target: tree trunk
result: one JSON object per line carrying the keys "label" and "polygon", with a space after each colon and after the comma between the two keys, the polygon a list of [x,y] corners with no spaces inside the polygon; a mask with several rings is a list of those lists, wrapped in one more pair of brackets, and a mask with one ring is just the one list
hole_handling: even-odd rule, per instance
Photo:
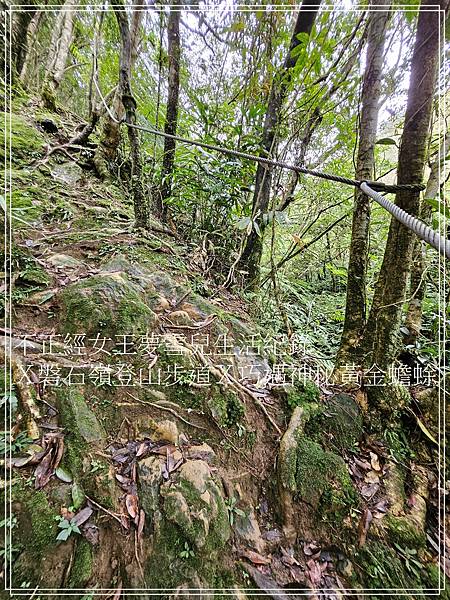
{"label": "tree trunk", "polygon": [[[121,93],[117,87],[113,97],[112,104],[110,109],[114,119],[107,115],[104,120],[99,143],[93,161],[98,174],[102,179],[106,180],[110,178],[111,172],[111,166],[116,158],[120,140],[120,121],[123,119],[125,110],[123,105]],[[134,0],[131,24],[131,29],[129,26],[130,46],[130,74],[137,56],[137,48],[139,41],[139,33],[143,15],[143,11],[135,8],[142,5],[141,0]]]}
{"label": "tree trunk", "polygon": [[[272,83],[263,129],[260,156],[272,156],[277,144],[277,136],[281,118],[281,111],[286,97],[288,93],[293,71],[299,56],[292,51],[302,42],[297,38],[301,34],[310,34],[319,8],[320,0],[304,0],[298,14],[288,54],[282,68],[275,77]],[[240,267],[248,273],[247,282],[251,287],[255,287],[259,280],[259,265],[262,252],[262,238],[253,227],[247,238],[240,260]],[[255,182],[255,187],[252,206],[252,218],[257,221],[258,225],[262,222],[262,217],[267,211],[269,204],[272,178],[271,169],[258,163]]]}
{"label": "tree trunk", "polygon": [[[423,178],[430,131],[430,126],[437,71],[439,48],[439,14],[427,7],[434,5],[434,0],[423,0],[420,8],[411,67],[411,73],[404,127],[400,147],[398,169],[398,183],[403,184],[420,183]],[[382,265],[376,286],[372,306],[362,342],[364,353],[371,365],[375,364],[386,371],[396,356],[402,312],[408,286],[415,238],[407,228],[392,217]],[[418,217],[420,205],[420,192],[401,191],[396,194],[396,204],[411,214]],[[379,396],[377,388],[373,388],[369,398],[374,407],[380,410],[393,410],[390,406],[383,406],[376,400]],[[449,0],[441,0],[441,6],[447,5]]]}
{"label": "tree trunk", "polygon": [[45,106],[51,110],[56,110],[56,94],[64,75],[66,65],[73,37],[73,33],[74,11],[70,8],[71,4],[64,4],[61,8],[56,18],[55,27],[50,47],[49,58],[47,65],[47,71],[44,82],[42,94]]}
{"label": "tree trunk", "polygon": [[[426,264],[426,244],[416,237],[414,245],[412,270],[409,295],[411,298],[405,320],[405,325],[409,332],[405,337],[404,341],[405,345],[415,345],[420,334],[422,323],[422,306],[426,291],[426,282],[424,277]],[[431,169],[424,196],[425,200],[422,205],[420,215],[421,220],[425,222],[429,222],[431,217],[432,208],[430,204],[426,202],[426,199],[434,199],[438,196],[441,183],[439,177],[441,168],[443,167],[445,157],[450,149],[450,134],[446,133],[440,151],[436,159],[431,166]],[[442,173],[442,180],[446,174]]]}
{"label": "tree trunk", "polygon": [[37,43],[37,37],[39,29],[46,12],[40,11],[36,13],[31,21],[27,31],[26,50],[26,55],[23,64],[19,73],[21,83],[26,88],[36,67],[36,58],[38,55],[36,47]]}
{"label": "tree trunk", "polygon": [[[120,72],[118,91],[122,100],[122,103],[125,110],[126,122],[134,124],[136,120],[136,103],[132,95],[130,82],[131,78],[131,72],[133,48],[133,41],[129,26],[127,14],[123,9],[123,5],[120,0],[116,0],[113,8],[115,12],[121,36],[121,49],[119,66]],[[128,136],[131,150],[132,164],[132,174],[131,183],[134,207],[135,221],[136,228],[148,228],[149,222],[149,209],[148,200],[145,194],[142,179],[142,168],[138,130],[128,126]]]}
{"label": "tree trunk", "polygon": [[[27,5],[27,10],[21,10],[13,9],[11,19],[11,45],[8,58],[6,62],[7,80],[10,72],[13,85],[22,70],[27,55],[28,45],[28,28],[36,13],[36,8],[33,1],[27,0],[23,4]],[[10,25],[9,14],[6,15],[6,46],[9,47],[9,27]],[[2,72],[4,72],[5,65],[4,60],[4,52],[2,52]],[[4,3],[5,9],[9,6],[9,3]]]}
{"label": "tree trunk", "polygon": [[[390,15],[389,11],[375,11],[370,13],[369,19],[366,64],[362,87],[359,138],[355,177],[359,180],[372,180],[374,176],[375,160],[374,155],[377,133],[379,109],[383,71],[383,64],[386,36]],[[370,199],[357,188],[355,194],[351,241],[348,267],[346,309],[342,337],[336,365],[342,364],[348,360],[361,337],[366,321],[366,285],[369,238],[370,208]]]}
{"label": "tree trunk", "polygon": [[[172,7],[170,11],[168,23],[168,54],[169,58],[168,77],[168,96],[164,132],[175,136],[177,128],[180,74],[180,37],[179,30],[181,11]],[[172,186],[172,178],[174,163],[176,144],[175,140],[168,138],[164,138],[164,150],[161,177],[161,185],[160,194],[156,199],[156,205],[157,211],[164,221],[167,214],[167,207],[165,201],[171,196]]]}

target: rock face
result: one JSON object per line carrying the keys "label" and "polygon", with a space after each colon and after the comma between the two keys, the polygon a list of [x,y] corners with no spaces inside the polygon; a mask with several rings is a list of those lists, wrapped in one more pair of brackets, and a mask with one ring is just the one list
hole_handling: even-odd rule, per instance
{"label": "rock face", "polygon": [[[162,477],[164,457],[149,457],[139,463],[139,496],[153,530],[152,551],[144,568],[149,587],[161,587],[163,582],[166,587],[187,590],[202,587],[214,587],[215,578],[220,575],[220,563],[217,556],[230,537],[230,524],[221,486],[214,476],[210,466],[205,460],[189,459],[167,480]],[[206,459],[215,453],[204,443],[200,448]]]}
{"label": "rock face", "polygon": [[81,180],[83,173],[81,168],[76,164],[72,162],[68,162],[60,164],[54,166],[51,172],[52,176],[57,180],[70,186],[74,186]]}
{"label": "rock face", "polygon": [[125,274],[113,272],[95,275],[80,282],[66,287],[60,297],[63,319],[62,324],[64,333],[83,333],[95,335],[100,332],[110,334],[130,334],[136,332],[144,333],[154,327],[157,321],[157,315],[145,304],[141,294],[141,290],[129,280]]}
{"label": "rock face", "polygon": [[317,416],[319,408],[315,405],[307,405],[303,407],[295,407],[288,428],[281,441],[278,464],[278,479],[281,509],[283,517],[285,535],[292,544],[298,535],[308,540],[311,524],[316,524],[319,529],[321,521],[326,522],[329,515],[341,525],[350,512],[351,507],[357,504],[357,496],[343,459],[336,454],[328,450],[320,443],[310,438],[305,432],[308,422]]}

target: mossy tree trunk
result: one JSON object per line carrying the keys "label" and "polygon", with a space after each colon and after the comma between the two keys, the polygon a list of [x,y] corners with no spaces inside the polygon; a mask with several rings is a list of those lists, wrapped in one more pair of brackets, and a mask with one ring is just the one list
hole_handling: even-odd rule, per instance
{"label": "mossy tree trunk", "polygon": [[[180,74],[180,19],[181,11],[173,6],[170,10],[168,24],[168,55],[169,59],[168,74],[168,95],[165,124],[164,130],[166,134],[175,135],[177,130],[179,96]],[[156,199],[156,207],[159,214],[165,221],[167,214],[167,207],[165,201],[171,196],[172,190],[172,177],[174,165],[176,143],[174,139],[169,138],[165,138],[162,169],[161,176],[161,186],[159,195]]]}
{"label": "mossy tree trunk", "polygon": [[[272,83],[263,129],[260,155],[266,157],[272,156],[277,145],[278,131],[281,119],[281,111],[292,82],[293,72],[298,60],[299,52],[295,51],[304,41],[299,40],[300,34],[310,34],[319,9],[320,0],[304,0],[298,13],[288,54],[280,71],[276,74]],[[240,269],[247,272],[246,283],[251,287],[256,287],[259,281],[259,267],[263,246],[262,236],[258,234],[257,229],[253,228],[246,239],[240,260]],[[272,178],[271,170],[262,164],[258,164],[255,181],[255,187],[252,204],[252,217],[257,223],[261,231],[263,216],[267,211],[269,206]]]}
{"label": "mossy tree trunk", "polygon": [[63,78],[70,49],[73,37],[74,19],[74,11],[71,7],[71,3],[65,3],[61,7],[56,19],[49,52],[45,77],[43,85],[42,95],[45,106],[52,110],[56,110],[56,94]]}
{"label": "mossy tree trunk", "polygon": [[[355,177],[359,180],[372,180],[374,176],[375,160],[374,153],[376,141],[383,72],[383,64],[386,36],[390,15],[389,11],[376,11],[370,12],[368,27],[366,64],[362,87],[358,150]],[[348,360],[357,345],[366,322],[366,286],[369,238],[370,210],[370,199],[358,189],[355,192],[351,240],[348,268],[346,308],[344,324],[340,347],[336,364],[342,364]],[[389,10],[389,3],[385,6]]]}
{"label": "mossy tree trunk", "polygon": [[[412,58],[411,73],[404,127],[400,147],[398,169],[398,183],[403,184],[413,184],[422,182],[427,155],[431,118],[437,73],[439,49],[439,20],[441,16],[431,8],[434,0],[423,0],[419,12],[415,44]],[[396,357],[402,313],[408,287],[415,238],[411,232],[392,217],[381,269],[375,289],[374,297],[362,343],[367,361],[386,371]],[[419,215],[420,201],[420,192],[401,191],[396,194],[396,203],[403,209],[415,216]],[[373,392],[369,399],[376,410],[378,389],[373,388]],[[448,8],[448,0],[441,0],[441,8]]]}
{"label": "mossy tree trunk", "polygon": [[[93,161],[98,174],[103,180],[109,179],[111,174],[111,166],[115,161],[120,142],[120,123],[123,119],[125,113],[125,109],[123,104],[122,93],[118,86],[113,94],[110,111],[114,119],[108,113],[105,117],[101,131],[99,143]],[[130,80],[131,78],[131,72],[137,56],[137,52],[140,36],[140,30],[144,13],[138,7],[142,5],[141,0],[134,0],[131,18],[131,26],[129,26],[130,46]],[[105,106],[99,106],[102,110]]]}
{"label": "mossy tree trunk", "polygon": [[[119,89],[126,116],[126,122],[130,124],[134,124],[136,120],[136,103],[132,95],[130,82],[131,74],[133,44],[127,15],[123,8],[122,3],[116,0],[114,8],[121,36],[121,49],[119,65],[120,70]],[[149,224],[149,206],[148,199],[145,193],[142,178],[142,167],[139,136],[137,130],[132,127],[128,127],[128,137],[131,149],[132,165],[132,176],[131,181],[134,209],[136,227],[147,229]]]}
{"label": "mossy tree trunk", "polygon": [[[411,299],[409,303],[405,321],[405,325],[409,332],[403,341],[407,345],[415,345],[420,334],[422,323],[422,308],[423,302],[426,292],[426,281],[425,277],[426,267],[426,244],[417,238],[414,243],[413,258],[409,296]],[[429,222],[431,218],[432,206],[426,201],[434,199],[438,196],[441,182],[445,175],[441,170],[443,168],[444,160],[450,148],[450,133],[447,133],[443,141],[438,155],[432,164],[424,196],[424,201],[421,208],[420,215],[421,220],[425,222]]]}

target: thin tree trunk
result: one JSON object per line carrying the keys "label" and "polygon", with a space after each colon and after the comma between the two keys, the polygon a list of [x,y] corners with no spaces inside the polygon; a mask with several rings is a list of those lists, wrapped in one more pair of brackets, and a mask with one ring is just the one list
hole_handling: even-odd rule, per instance
{"label": "thin tree trunk", "polygon": [[[131,78],[131,72],[133,48],[133,40],[131,34],[127,15],[120,0],[116,0],[113,8],[115,12],[121,36],[120,73],[118,90],[125,110],[126,122],[134,124],[136,120],[136,103],[132,95],[130,82]],[[131,150],[132,164],[132,174],[131,183],[134,207],[135,221],[136,228],[148,228],[149,222],[149,207],[148,200],[145,194],[142,179],[142,168],[139,136],[137,130],[128,126],[128,136]]]}
{"label": "thin tree trunk", "polygon": [[[405,337],[404,341],[405,345],[415,345],[420,334],[422,323],[422,306],[426,291],[425,269],[426,265],[426,244],[417,237],[414,244],[413,259],[413,265],[411,275],[410,290],[409,295],[411,299],[409,303],[405,321],[405,326],[409,332]],[[426,202],[426,199],[434,199],[438,196],[441,183],[440,178],[440,171],[443,166],[445,157],[450,149],[450,134],[446,133],[440,151],[436,159],[431,166],[431,169],[424,196],[425,200],[422,205],[420,215],[421,220],[425,222],[429,222],[431,217],[432,208],[430,204]],[[443,172],[441,176],[446,176]]]}
{"label": "thin tree trunk", "polygon": [[[22,70],[27,55],[28,47],[28,29],[36,13],[36,8],[33,1],[27,0],[23,4],[27,5],[27,10],[13,10],[11,20],[11,46],[9,55],[6,66],[8,73],[11,69],[11,77],[13,84]],[[6,25],[6,34],[9,38],[9,16],[8,14]],[[2,53],[2,72],[5,66],[3,52]],[[9,46],[9,39],[5,40],[7,47]],[[10,4],[5,2],[5,9]]]}
{"label": "thin tree trunk", "polygon": [[26,88],[28,85],[34,68],[36,63],[36,48],[38,31],[46,12],[38,11],[34,16],[27,30],[27,38],[26,42],[27,46],[27,52],[21,69],[19,73],[21,84]]}
{"label": "thin tree trunk", "polygon": [[43,86],[42,96],[46,107],[52,110],[56,110],[56,94],[64,75],[66,65],[73,37],[74,11],[70,7],[71,5],[66,3],[61,8],[56,20],[54,32],[50,48],[47,70]]}
{"label": "thin tree trunk", "polygon": [[[180,73],[180,35],[179,31],[181,11],[172,7],[170,11],[168,23],[168,54],[169,58],[168,77],[168,96],[164,131],[168,134],[175,135],[177,130],[179,95]],[[164,143],[164,150],[161,177],[161,185],[160,194],[156,199],[156,209],[160,216],[165,220],[167,213],[167,208],[165,201],[171,196],[172,190],[172,179],[174,164],[176,144],[175,140],[169,138],[165,138]]]}
{"label": "thin tree trunk", "polygon": [[[420,8],[411,67],[411,73],[404,127],[400,147],[398,169],[398,183],[403,184],[414,184],[422,181],[425,168],[436,79],[439,50],[439,16],[437,12],[429,9],[435,0],[423,0]],[[408,287],[415,238],[407,228],[392,217],[381,270],[375,289],[374,297],[362,343],[367,361],[386,371],[396,357],[402,313]],[[411,214],[418,217],[420,205],[420,192],[401,191],[396,194],[396,204]],[[395,408],[381,398],[383,389],[371,388],[369,402],[380,411],[391,411]],[[441,0],[441,7],[448,6],[448,0]]]}
{"label": "thin tree trunk", "polygon": [[[105,180],[110,178],[111,172],[110,168],[116,157],[120,141],[120,121],[123,119],[125,111],[122,100],[122,95],[118,87],[112,101],[112,105],[110,109],[114,119],[112,119],[106,114],[100,136],[100,140],[93,161],[98,174],[101,178]],[[129,26],[130,46],[130,74],[137,56],[137,49],[139,41],[139,33],[143,15],[143,11],[136,8],[142,5],[142,0],[134,0],[133,4],[131,24],[131,29]]]}
{"label": "thin tree trunk", "polygon": [[[272,83],[263,130],[260,156],[272,156],[277,144],[277,136],[281,118],[281,111],[291,83],[293,69],[297,63],[298,55],[294,51],[301,42],[297,37],[301,34],[310,34],[319,8],[320,0],[304,0],[298,14],[288,54],[282,68],[275,77]],[[262,238],[253,228],[246,240],[244,249],[240,259],[240,268],[248,272],[247,283],[252,287],[256,286],[259,280],[259,265],[262,252]],[[252,217],[259,225],[262,221],[262,217],[267,211],[269,205],[272,177],[271,170],[262,164],[258,164],[255,182],[255,187],[252,206]]]}
{"label": "thin tree trunk", "polygon": [[[375,159],[374,155],[377,133],[379,109],[383,71],[383,64],[386,35],[390,16],[388,4],[387,11],[371,11],[369,18],[366,64],[362,88],[359,139],[355,178],[359,180],[372,180],[374,176]],[[355,194],[351,241],[348,267],[346,309],[340,348],[336,363],[343,364],[357,345],[366,322],[366,295],[370,213],[370,202],[368,197],[359,190],[355,190]]]}

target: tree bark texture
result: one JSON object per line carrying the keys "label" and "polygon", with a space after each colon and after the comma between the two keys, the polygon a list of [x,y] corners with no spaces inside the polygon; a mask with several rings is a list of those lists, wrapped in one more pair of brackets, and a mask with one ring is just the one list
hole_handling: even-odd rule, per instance
{"label": "tree bark texture", "polygon": [[[119,67],[120,72],[118,89],[121,96],[127,123],[135,124],[136,119],[136,103],[132,95],[130,82],[131,78],[132,55],[133,51],[133,42],[131,34],[127,15],[123,8],[122,3],[116,0],[114,9],[119,27],[121,38],[121,49]],[[149,222],[149,206],[142,180],[142,166],[138,131],[132,127],[128,127],[128,137],[130,145],[132,162],[132,174],[131,183],[133,199],[135,219],[135,226],[138,228],[148,228]]]}
{"label": "tree bark texture", "polygon": [[[429,139],[432,109],[436,83],[439,48],[439,14],[431,6],[435,4],[434,0],[423,0],[419,12],[415,44],[412,58],[411,73],[404,127],[401,140],[398,168],[398,183],[403,184],[420,183],[423,178]],[[392,217],[381,270],[375,289],[373,301],[362,344],[365,354],[370,362],[385,370],[391,365],[396,356],[402,313],[408,287],[415,238],[411,232]],[[396,194],[396,203],[407,212],[415,216],[419,216],[420,202],[420,192],[401,191]],[[448,0],[441,0],[441,7],[448,6]]]}
{"label": "tree bark texture", "polygon": [[[425,278],[426,260],[426,244],[417,237],[414,243],[413,258],[409,295],[411,299],[409,303],[405,321],[405,325],[409,332],[403,341],[407,345],[415,345],[420,334],[422,323],[422,312],[423,302],[426,292],[426,282]],[[426,202],[426,199],[434,199],[439,195],[439,191],[442,179],[445,174],[440,172],[443,167],[445,157],[450,149],[450,134],[446,133],[440,151],[437,156],[431,167],[426,189],[424,195],[425,200],[422,205],[420,213],[420,217],[423,222],[430,223],[432,208],[430,204]]]}
{"label": "tree bark texture", "polygon": [[56,94],[63,77],[73,37],[74,12],[70,4],[65,3],[61,8],[56,18],[55,25],[53,33],[48,58],[46,75],[43,86],[42,96],[46,107],[52,110],[56,110]]}
{"label": "tree bark texture", "polygon": [[[368,28],[366,65],[362,85],[358,151],[356,165],[355,178],[359,180],[372,180],[374,176],[375,160],[374,155],[377,133],[383,71],[383,64],[386,36],[390,15],[388,4],[387,11],[370,11]],[[370,213],[370,199],[358,189],[355,192],[351,240],[348,268],[346,307],[342,337],[337,363],[342,363],[347,360],[352,349],[356,348],[366,322],[366,295]]]}
{"label": "tree bark texture", "polygon": [[[180,74],[180,19],[181,13],[179,9],[172,6],[170,10],[168,25],[168,55],[169,59],[168,74],[168,95],[164,130],[166,134],[175,135],[177,130],[179,96]],[[172,177],[174,164],[176,144],[175,140],[165,137],[164,142],[163,164],[162,164],[160,196],[156,197],[156,205],[157,211],[164,220],[168,211],[165,202],[171,195],[172,189]]]}
{"label": "tree bark texture", "polygon": [[[120,122],[123,118],[125,113],[123,102],[122,94],[117,87],[112,100],[111,112],[115,119],[114,120],[106,113],[101,130],[100,139],[94,158],[94,164],[98,174],[104,180],[109,179],[111,174],[111,166],[115,161],[120,142]],[[133,5],[131,21],[131,28],[128,24],[128,31],[130,39],[130,81],[131,79],[131,71],[137,58],[139,38],[139,33],[144,12],[137,7],[142,5],[141,0],[134,0]]]}

